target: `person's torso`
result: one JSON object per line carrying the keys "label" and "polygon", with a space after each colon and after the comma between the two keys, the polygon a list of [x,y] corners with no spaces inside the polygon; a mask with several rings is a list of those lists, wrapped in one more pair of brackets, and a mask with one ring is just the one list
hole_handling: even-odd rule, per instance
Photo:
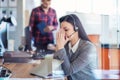
{"label": "person's torso", "polygon": [[54,26],[54,19],[56,15],[56,13],[54,9],[50,8],[49,9],[47,13],[45,13],[43,9],[40,7],[42,6],[35,8],[34,11],[35,17],[34,15],[35,19],[35,22],[34,20],[35,26],[34,24],[35,28],[34,26],[35,30],[34,28],[35,32],[34,31],[35,35],[35,42],[38,43],[42,43],[45,44],[49,42],[47,41],[52,42],[53,40],[53,36],[52,32],[44,32],[44,28],[48,26]]}
{"label": "person's torso", "polygon": [[35,23],[37,24],[41,22],[45,22],[45,24],[49,26],[50,24],[52,27],[54,20],[56,14],[54,9],[50,8],[49,9],[47,13],[45,13],[43,9],[40,7],[38,7],[34,9],[35,15]]}
{"label": "person's torso", "polygon": [[[96,57],[94,58],[96,59],[91,60],[91,64],[89,64],[86,66],[81,70],[69,76],[68,75],[68,80],[95,80],[95,77],[92,71],[94,68],[95,70],[97,66]],[[93,47],[94,48],[92,43],[91,45],[91,43],[87,41],[81,40],[79,44],[79,46],[75,53],[74,53],[70,56],[69,56],[69,52],[67,52],[68,54],[67,54],[69,58],[70,62],[70,63],[74,62],[74,59],[75,61],[78,57],[79,56],[82,54],[83,54],[84,50],[86,50],[86,47],[89,46]],[[90,55],[92,55],[96,56],[96,54],[92,53],[94,54],[90,53]],[[66,49],[67,50],[69,48],[67,44]]]}

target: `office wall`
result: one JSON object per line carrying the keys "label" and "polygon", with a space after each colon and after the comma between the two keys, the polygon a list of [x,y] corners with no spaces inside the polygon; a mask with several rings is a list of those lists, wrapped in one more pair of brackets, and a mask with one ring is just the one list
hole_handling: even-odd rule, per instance
{"label": "office wall", "polygon": [[[21,43],[21,37],[22,37],[24,33],[23,34],[24,23],[25,19],[24,21],[24,14],[23,16],[24,12],[23,9],[24,11],[24,1],[26,0],[17,0],[17,19],[16,17],[17,21],[17,26],[16,26],[14,31],[9,31],[9,36],[8,40],[13,40],[14,42],[13,46],[14,44],[14,50],[18,50],[18,48]],[[10,45],[9,44],[9,46],[10,46]]]}
{"label": "office wall", "polygon": [[25,0],[25,26],[28,26],[29,22],[29,20],[32,9],[40,5],[40,0],[39,1],[37,0]]}
{"label": "office wall", "polygon": [[93,34],[94,35],[95,34],[100,35],[101,33],[102,24],[101,21],[102,17],[101,19],[101,15],[97,14],[91,14],[93,13],[89,14],[91,13],[87,13],[73,12],[67,12],[67,14],[76,14],[79,18],[85,30],[88,35]]}

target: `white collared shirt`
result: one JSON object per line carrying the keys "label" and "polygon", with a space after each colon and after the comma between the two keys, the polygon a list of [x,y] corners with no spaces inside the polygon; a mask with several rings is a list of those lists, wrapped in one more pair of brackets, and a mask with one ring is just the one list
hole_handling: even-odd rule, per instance
{"label": "white collared shirt", "polygon": [[69,52],[71,49],[74,54],[77,49],[79,45],[80,39],[79,39],[76,44],[72,47],[71,43],[69,43]]}

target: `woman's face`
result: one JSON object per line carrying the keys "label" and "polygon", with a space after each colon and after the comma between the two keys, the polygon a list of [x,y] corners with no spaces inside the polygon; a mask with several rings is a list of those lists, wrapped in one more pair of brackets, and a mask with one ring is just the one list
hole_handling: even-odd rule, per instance
{"label": "woman's face", "polygon": [[74,28],[72,24],[66,21],[63,21],[61,24],[61,30],[62,28],[65,32],[65,36],[69,38],[70,37],[72,37],[72,35],[75,31],[74,32]]}

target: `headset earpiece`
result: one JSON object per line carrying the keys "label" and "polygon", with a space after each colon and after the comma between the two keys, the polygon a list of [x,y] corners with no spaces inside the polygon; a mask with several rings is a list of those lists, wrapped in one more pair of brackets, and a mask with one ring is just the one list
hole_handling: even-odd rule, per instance
{"label": "headset earpiece", "polygon": [[74,30],[77,31],[78,31],[78,26],[76,26],[76,23],[74,17],[71,15],[70,15],[73,20]]}
{"label": "headset earpiece", "polygon": [[[72,18],[73,22],[74,30],[77,31],[78,31],[78,26],[76,26],[75,17],[74,19],[73,15],[67,15]],[[67,20],[69,18],[67,17],[64,19]]]}
{"label": "headset earpiece", "polygon": [[76,25],[75,27],[75,31],[78,31],[78,27]]}

